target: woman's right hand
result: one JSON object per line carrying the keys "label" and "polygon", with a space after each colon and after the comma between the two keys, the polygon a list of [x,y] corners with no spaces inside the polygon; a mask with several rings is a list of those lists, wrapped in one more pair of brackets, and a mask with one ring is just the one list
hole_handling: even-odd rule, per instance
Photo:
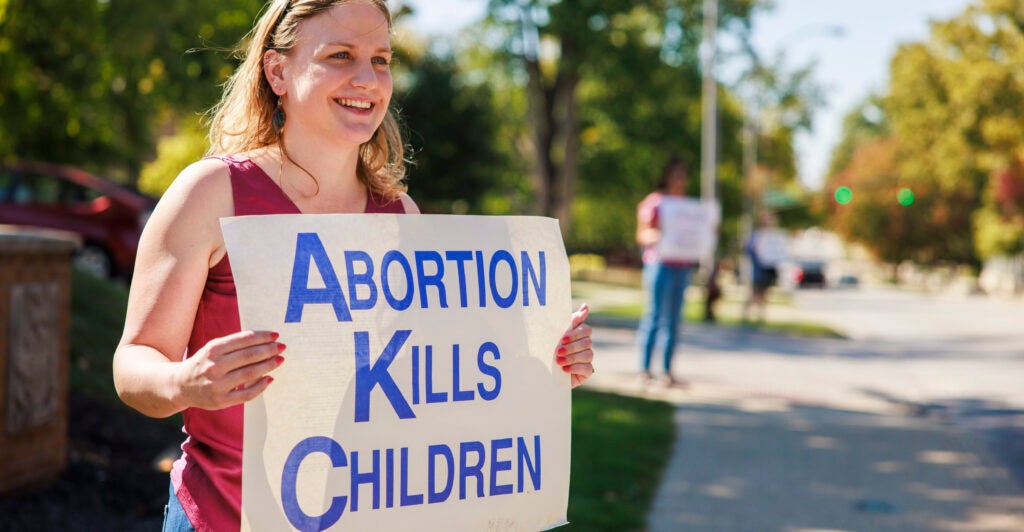
{"label": "woman's right hand", "polygon": [[215,410],[247,402],[261,394],[274,379],[267,374],[283,364],[284,358],[281,354],[287,346],[276,341],[279,334],[269,331],[243,331],[212,340],[181,363],[178,387],[181,395],[176,402],[183,406]]}

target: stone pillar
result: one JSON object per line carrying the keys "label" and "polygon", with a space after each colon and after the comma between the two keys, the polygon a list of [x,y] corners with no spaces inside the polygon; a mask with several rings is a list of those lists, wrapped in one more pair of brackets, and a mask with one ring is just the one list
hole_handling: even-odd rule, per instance
{"label": "stone pillar", "polygon": [[48,482],[60,474],[67,463],[67,441],[71,259],[75,247],[73,242],[21,233],[11,234],[0,231],[0,493]]}

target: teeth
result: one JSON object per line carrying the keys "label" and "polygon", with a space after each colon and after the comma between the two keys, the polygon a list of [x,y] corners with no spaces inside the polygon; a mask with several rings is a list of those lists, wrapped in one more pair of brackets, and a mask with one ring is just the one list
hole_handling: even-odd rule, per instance
{"label": "teeth", "polygon": [[336,101],[338,101],[342,106],[352,107],[360,109],[370,109],[372,105],[370,102],[348,99],[340,99]]}

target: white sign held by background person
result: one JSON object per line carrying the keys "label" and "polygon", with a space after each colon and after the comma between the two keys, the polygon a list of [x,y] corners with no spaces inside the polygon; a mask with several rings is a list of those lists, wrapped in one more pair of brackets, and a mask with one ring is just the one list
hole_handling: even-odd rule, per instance
{"label": "white sign held by background person", "polygon": [[757,257],[758,263],[764,267],[769,267],[776,266],[788,259],[788,248],[789,242],[787,234],[783,230],[772,228],[763,228],[754,231],[753,240],[754,251]]}
{"label": "white sign held by background person", "polygon": [[657,247],[659,259],[663,261],[696,262],[712,257],[717,243],[717,230],[720,218],[720,208],[716,202],[704,202],[693,198],[672,196],[664,196],[661,201],[658,212],[661,235]]}
{"label": "white sign held by background person", "polygon": [[245,405],[242,486],[242,530],[542,530],[565,524],[570,470],[570,379],[554,361],[554,351],[570,321],[569,268],[557,221],[545,218],[362,214],[358,215],[268,215],[222,219],[222,227],[237,289],[242,329],[277,331],[286,347],[284,363],[272,373],[274,381],[261,396]]}

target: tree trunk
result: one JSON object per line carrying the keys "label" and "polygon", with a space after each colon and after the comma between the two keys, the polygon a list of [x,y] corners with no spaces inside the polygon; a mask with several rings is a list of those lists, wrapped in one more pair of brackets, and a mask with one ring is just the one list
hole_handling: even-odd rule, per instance
{"label": "tree trunk", "polygon": [[579,146],[576,90],[579,83],[579,77],[574,42],[564,37],[562,43],[562,56],[559,62],[559,71],[553,83],[546,83],[538,60],[524,56],[523,60],[528,76],[527,88],[533,132],[533,141],[535,149],[535,165],[531,175],[534,186],[534,211],[538,214],[558,218],[563,236],[567,234],[570,226],[571,204],[578,175],[578,162]]}

